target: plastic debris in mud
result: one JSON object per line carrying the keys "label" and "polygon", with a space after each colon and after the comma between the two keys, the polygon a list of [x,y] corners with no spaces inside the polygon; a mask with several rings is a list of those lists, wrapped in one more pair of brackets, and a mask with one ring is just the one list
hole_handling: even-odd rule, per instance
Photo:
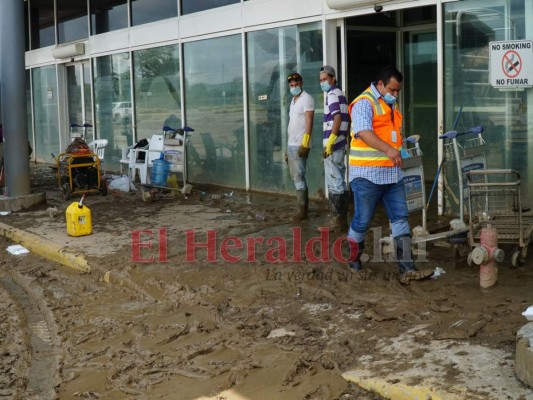
{"label": "plastic debris in mud", "polygon": [[267,218],[265,214],[259,212],[255,214],[255,219],[261,221],[266,221]]}
{"label": "plastic debris in mud", "polygon": [[440,267],[436,267],[432,276],[432,279],[435,279],[446,273],[446,271]]}
{"label": "plastic debris in mud", "polygon": [[221,199],[221,195],[219,194],[212,194],[211,198],[214,200],[219,200]]}
{"label": "plastic debris in mud", "polygon": [[523,317],[524,315],[529,321],[533,321],[533,305],[529,307],[528,308],[525,312],[522,313]]}
{"label": "plastic debris in mud", "polygon": [[15,255],[20,255],[29,253],[29,250],[24,247],[20,245],[11,245],[7,247],[7,251],[12,254]]}
{"label": "plastic debris in mud", "polygon": [[228,198],[229,198],[233,197],[233,193],[235,192],[232,191],[228,193],[224,193],[224,196]]}
{"label": "plastic debris in mud", "polygon": [[56,207],[48,207],[46,211],[48,212],[50,220],[51,219],[53,219],[59,212],[58,208]]}

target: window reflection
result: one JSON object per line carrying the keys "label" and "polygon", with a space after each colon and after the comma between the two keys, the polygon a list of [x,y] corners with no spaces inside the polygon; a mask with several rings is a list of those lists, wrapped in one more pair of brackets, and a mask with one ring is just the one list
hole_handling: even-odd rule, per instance
{"label": "window reflection", "polygon": [[241,37],[237,35],[184,44],[185,98],[186,102],[187,124],[196,130],[192,135],[188,154],[189,176],[192,181],[239,187],[245,187],[244,140],[243,89],[242,53]]}
{"label": "window reflection", "polygon": [[87,0],[56,0],[57,10],[58,32],[58,43],[64,43],[76,40],[83,39],[88,37],[87,5]]}
{"label": "window reflection", "polygon": [[215,8],[232,4],[240,3],[240,0],[182,0],[182,15],[193,13]]}
{"label": "window reflection", "polygon": [[128,9],[127,0],[90,0],[91,26],[91,34],[99,34],[125,28],[128,28]]}
{"label": "window reflection", "polygon": [[50,153],[56,154],[65,149],[60,149],[59,136],[58,101],[56,70],[55,66],[47,66],[49,67],[36,68],[32,70],[33,78],[34,111],[35,127],[35,131],[39,133],[36,137],[36,143],[35,154],[37,161],[46,162],[51,162]]}
{"label": "window reflection", "polygon": [[131,0],[131,12],[132,24],[133,26],[165,19],[175,17],[177,17],[177,0]]}
{"label": "window reflection", "polygon": [[122,148],[132,144],[132,126],[131,103],[130,72],[129,53],[122,53],[95,58],[93,71],[94,79],[95,118],[97,137],[109,140],[106,149],[106,164],[108,159],[108,151],[110,155],[109,159],[112,167],[118,168]]}
{"label": "window reflection", "polygon": [[[248,58],[250,157],[251,183],[253,188],[271,191],[292,193],[294,189],[284,157],[287,145],[288,113],[291,99],[286,78],[290,72],[299,72],[304,78],[303,88],[315,99],[314,127],[312,137],[313,148],[322,149],[323,96],[319,84],[319,72],[322,65],[322,36],[318,24],[313,23],[300,26],[296,26],[252,32],[248,34]],[[320,150],[313,150],[307,164],[307,180],[312,193],[323,187],[324,176]]]}
{"label": "window reflection", "polygon": [[[528,90],[512,89],[501,90],[490,85],[490,55],[489,44],[493,41],[508,41],[528,38],[525,26],[525,17],[524,2],[516,2],[513,6],[505,2],[496,2],[488,6],[481,6],[479,2],[469,0],[454,4],[446,4],[444,32],[447,44],[445,58],[445,104],[446,126],[451,127],[458,108],[462,106],[463,110],[459,123],[459,130],[467,129],[475,125],[485,126],[483,137],[487,143],[486,149],[487,167],[492,168],[515,169],[521,174],[521,189],[523,198],[528,198],[533,192],[533,180],[528,179],[530,173],[531,148],[526,145],[533,136],[533,125],[527,121],[531,118],[531,101],[528,97]],[[452,179],[454,193],[457,193],[457,176]],[[456,204],[446,204],[447,208],[456,207]]]}
{"label": "window reflection", "polygon": [[54,0],[42,0],[38,1],[30,1],[30,11],[31,43],[31,48],[36,49],[49,46],[56,44],[55,35],[54,4]]}
{"label": "window reflection", "polygon": [[136,101],[135,108],[137,139],[150,138],[154,133],[158,133],[164,125],[176,129],[182,127],[181,118],[181,102],[179,72],[179,45],[168,46],[137,51],[133,53],[134,69],[135,73],[134,78],[135,97]]}

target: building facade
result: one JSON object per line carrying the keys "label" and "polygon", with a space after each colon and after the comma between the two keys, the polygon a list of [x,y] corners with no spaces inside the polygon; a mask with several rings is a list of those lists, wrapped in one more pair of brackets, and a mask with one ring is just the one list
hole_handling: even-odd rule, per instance
{"label": "building facade", "polygon": [[[319,79],[320,66],[327,63],[337,67],[339,83],[350,101],[369,85],[379,67],[393,63],[405,74],[400,106],[404,114],[404,134],[420,134],[426,180],[432,182],[444,153],[439,135],[456,125],[457,131],[483,124],[488,167],[516,169],[522,174],[522,192],[533,195],[533,180],[529,180],[529,153],[533,151],[533,98],[531,84],[494,86],[490,77],[496,73],[489,43],[513,43],[533,39],[533,7],[531,0],[204,0],[29,0],[25,1],[28,126],[35,161],[52,162],[50,154],[63,150],[70,140],[69,123],[92,123],[86,138],[107,138],[106,169],[118,168],[122,148],[161,131],[163,124],[177,128],[185,124],[195,129],[189,144],[188,177],[193,182],[288,194],[294,191],[284,158],[290,97],[285,77],[296,70],[304,76],[304,88],[315,98],[316,110],[308,174],[312,196],[319,196],[324,187],[321,135],[323,110]],[[440,179],[437,200],[440,212],[457,207],[457,176],[450,167]],[[525,64],[520,77],[530,73]]]}

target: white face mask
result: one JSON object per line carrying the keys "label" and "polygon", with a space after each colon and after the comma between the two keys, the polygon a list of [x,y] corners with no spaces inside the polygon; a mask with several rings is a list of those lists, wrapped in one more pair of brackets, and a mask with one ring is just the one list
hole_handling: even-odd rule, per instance
{"label": "white face mask", "polygon": [[384,100],[387,104],[391,105],[395,104],[396,100],[396,97],[387,92],[383,97]]}
{"label": "white face mask", "polygon": [[290,90],[291,95],[296,96],[298,96],[302,91],[303,90],[299,87],[291,87]]}

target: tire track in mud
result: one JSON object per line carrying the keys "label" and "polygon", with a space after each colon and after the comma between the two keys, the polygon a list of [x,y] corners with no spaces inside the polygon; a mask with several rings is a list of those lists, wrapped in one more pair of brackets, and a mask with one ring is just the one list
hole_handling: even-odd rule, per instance
{"label": "tire track in mud", "polygon": [[44,313],[40,307],[44,307],[44,299],[38,300],[39,295],[33,291],[31,295],[28,292],[28,288],[21,277],[14,273],[13,276],[4,276],[0,278],[0,283],[6,290],[13,300],[19,306],[23,313],[23,321],[27,325],[21,328],[25,330],[27,338],[28,345],[31,350],[31,355],[27,378],[26,393],[22,394],[24,399],[53,399],[57,397],[54,387],[57,381],[58,361],[55,353],[53,335],[49,327],[47,320],[51,312],[47,310]]}

